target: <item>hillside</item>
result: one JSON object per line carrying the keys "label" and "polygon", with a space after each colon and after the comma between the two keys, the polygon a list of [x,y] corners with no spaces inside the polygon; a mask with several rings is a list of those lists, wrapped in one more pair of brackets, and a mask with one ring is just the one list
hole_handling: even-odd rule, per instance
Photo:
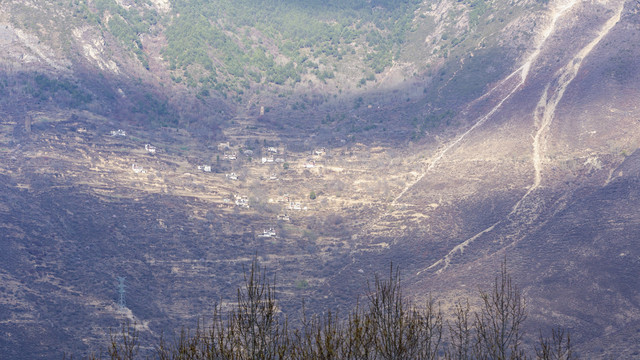
{"label": "hillside", "polygon": [[[528,1],[510,5],[477,1],[446,2],[394,1],[320,1],[312,0],[279,2],[264,0],[197,2],[80,0],[45,4],[27,1],[9,1],[2,4],[6,52],[4,64],[12,72],[21,70],[54,73],[89,83],[97,82],[93,77],[100,73],[98,82],[110,81],[111,93],[85,86],[103,102],[113,101],[113,93],[124,81],[156,88],[157,102],[179,108],[181,98],[169,101],[179,93],[187,93],[205,102],[211,97],[222,97],[233,103],[251,107],[262,101],[284,100],[289,107],[312,93],[327,101],[330,95],[359,92],[386,84],[399,86],[412,78],[422,77],[420,89],[441,90],[466,61],[476,68],[491,62],[495,68],[485,73],[474,71],[467,75],[464,90],[477,97],[487,83],[498,79],[504,63],[516,58],[522,50],[533,25],[531,17],[543,7]],[[460,97],[459,86],[451,89]],[[165,115],[153,111],[145,115]]]}
{"label": "hillside", "polygon": [[[67,353],[82,355],[106,345],[109,330],[126,318],[138,322],[142,338],[151,341],[212,314],[216,302],[231,307],[244,269],[255,255],[278,279],[277,295],[283,311],[293,319],[300,316],[303,297],[309,311],[350,309],[376,273],[384,272],[391,261],[401,267],[405,292],[418,302],[431,295],[445,307],[489,283],[504,258],[529,300],[530,328],[557,324],[571,329],[577,352],[583,358],[638,356],[638,261],[636,200],[640,110],[637,105],[640,88],[640,5],[636,0],[600,2],[563,1],[280,1],[47,1],[12,0],[0,3],[0,328],[0,351],[12,358],[51,358]],[[126,309],[119,309],[118,277],[126,277]]]}

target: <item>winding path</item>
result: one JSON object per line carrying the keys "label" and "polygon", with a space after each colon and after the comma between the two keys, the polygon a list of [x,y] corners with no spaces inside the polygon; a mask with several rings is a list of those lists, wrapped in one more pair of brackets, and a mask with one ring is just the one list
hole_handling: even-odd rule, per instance
{"label": "winding path", "polygon": [[[624,3],[622,3],[617,11],[604,25],[599,31],[596,37],[578,52],[568,63],[555,73],[553,77],[546,87],[534,111],[533,117],[537,129],[533,137],[532,161],[534,169],[534,176],[533,183],[524,195],[515,204],[505,220],[501,220],[454,247],[448,254],[428,267],[416,273],[417,276],[426,271],[438,268],[437,273],[441,272],[448,267],[454,254],[463,253],[465,248],[481,236],[491,231],[499,224],[506,220],[512,223],[519,222],[525,223],[530,222],[532,217],[536,218],[538,214],[523,213],[513,219],[512,217],[522,209],[523,205],[534,191],[539,188],[542,181],[543,158],[546,146],[546,139],[555,114],[556,108],[570,83],[575,79],[584,59],[621,19]],[[486,115],[445,150],[447,150],[461,140],[472,130],[483,123],[519,88],[523,85],[533,64],[538,57],[545,42],[553,32],[560,17],[575,6],[577,2],[574,0],[569,2],[557,4],[552,13],[552,20],[542,33],[540,42],[523,66],[507,77],[507,79],[517,72],[521,73],[521,80],[515,88]],[[438,161],[443,155],[443,151],[437,159]]]}

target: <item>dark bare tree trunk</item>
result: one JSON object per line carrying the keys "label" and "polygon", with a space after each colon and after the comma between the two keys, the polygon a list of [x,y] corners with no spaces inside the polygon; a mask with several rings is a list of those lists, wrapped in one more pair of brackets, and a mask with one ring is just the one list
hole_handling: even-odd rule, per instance
{"label": "dark bare tree trunk", "polygon": [[403,296],[400,284],[399,270],[391,265],[389,279],[383,281],[376,277],[374,290],[369,293],[369,308],[368,315],[374,334],[373,341],[376,353],[383,359],[389,360],[410,359],[436,359],[442,336],[442,326],[443,322],[441,313],[432,300],[428,301],[424,310],[420,311],[413,304]]}
{"label": "dark bare tree trunk", "polygon": [[522,359],[526,358],[522,345],[523,332],[522,326],[527,317],[525,301],[519,288],[513,284],[511,277],[508,273],[505,260],[502,265],[500,274],[495,278],[493,287],[489,292],[481,291],[480,294],[482,305],[480,312],[475,314],[475,322],[476,342],[474,346],[474,357],[478,359],[492,359],[499,360]]}
{"label": "dark bare tree trunk", "polygon": [[464,302],[460,301],[455,305],[453,319],[451,322],[447,322],[449,333],[449,346],[445,354],[445,358],[448,360],[470,360],[471,358],[473,340],[472,327],[472,321],[469,302],[467,300]]}
{"label": "dark bare tree trunk", "polygon": [[559,327],[558,329],[552,329],[551,337],[544,337],[540,333],[539,346],[536,347],[536,355],[539,360],[573,360],[578,358],[573,354],[570,337],[570,333]]}

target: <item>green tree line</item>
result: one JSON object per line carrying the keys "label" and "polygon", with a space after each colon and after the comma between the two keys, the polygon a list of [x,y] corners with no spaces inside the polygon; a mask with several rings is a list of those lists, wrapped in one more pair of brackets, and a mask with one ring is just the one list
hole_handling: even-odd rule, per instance
{"label": "green tree line", "polygon": [[[296,84],[304,74],[311,73],[323,81],[334,77],[333,67],[347,56],[359,52],[370,72],[379,73],[389,67],[410,28],[414,13],[422,1],[416,0],[350,0],[346,1],[292,0],[219,0],[214,2],[199,0],[172,0],[170,13],[158,13],[147,0],[136,0],[130,8],[121,7],[115,0],[71,0],[71,5],[82,9],[85,18],[112,34],[148,68],[149,64],[141,42],[142,36],[160,30],[166,35],[167,44],[161,52],[176,82],[184,82],[191,87],[239,92],[250,83]],[[274,45],[277,52],[289,59],[287,63],[275,63]],[[319,63],[327,64],[324,68],[318,69]]]}

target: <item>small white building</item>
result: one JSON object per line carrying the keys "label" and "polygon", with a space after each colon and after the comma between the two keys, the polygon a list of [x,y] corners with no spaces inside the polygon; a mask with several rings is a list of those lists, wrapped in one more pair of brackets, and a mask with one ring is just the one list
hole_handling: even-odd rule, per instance
{"label": "small white building", "polygon": [[249,204],[248,198],[245,196],[235,196],[235,203],[236,205],[241,207],[248,208],[250,207]]}
{"label": "small white building", "polygon": [[290,202],[289,205],[288,209],[291,210],[302,210],[302,206],[300,202]]}
{"label": "small white building", "polygon": [[290,219],[288,215],[286,214],[279,214],[277,217],[278,220],[283,221],[290,221]]}
{"label": "small white building", "polygon": [[227,176],[225,177],[231,180],[238,180],[238,177],[236,173],[233,172],[229,174],[224,175]]}
{"label": "small white building", "polygon": [[314,168],[315,166],[315,161],[311,161],[306,163],[305,163],[304,167],[307,168]]}
{"label": "small white building", "polygon": [[156,147],[151,145],[152,144],[145,144],[145,150],[151,154],[155,154],[156,152]]}
{"label": "small white building", "polygon": [[261,161],[263,164],[266,163],[272,163],[274,162],[274,158],[273,156],[269,156],[267,157],[262,157]]}
{"label": "small white building", "polygon": [[112,130],[110,133],[110,135],[114,137],[119,136],[126,137],[126,131],[125,131],[121,129],[116,129],[118,130]]}
{"label": "small white building", "polygon": [[277,237],[277,235],[275,231],[271,228],[268,230],[263,230],[263,233],[258,235],[259,238],[273,238]]}
{"label": "small white building", "polygon": [[132,163],[132,168],[133,172],[137,174],[140,173],[146,173],[146,171],[143,167],[139,166],[134,163],[133,165]]}
{"label": "small white building", "polygon": [[235,160],[237,159],[237,155],[236,152],[230,151],[224,153],[224,159],[229,160]]}
{"label": "small white building", "polygon": [[278,151],[276,147],[268,147],[267,149],[267,153],[268,152],[276,154],[278,153]]}
{"label": "small white building", "polygon": [[210,172],[212,171],[212,167],[209,165],[199,165],[198,168],[198,170],[200,170],[204,172]]}
{"label": "small white building", "polygon": [[223,151],[227,149],[230,149],[230,143],[228,142],[220,142],[217,147],[219,151]]}

